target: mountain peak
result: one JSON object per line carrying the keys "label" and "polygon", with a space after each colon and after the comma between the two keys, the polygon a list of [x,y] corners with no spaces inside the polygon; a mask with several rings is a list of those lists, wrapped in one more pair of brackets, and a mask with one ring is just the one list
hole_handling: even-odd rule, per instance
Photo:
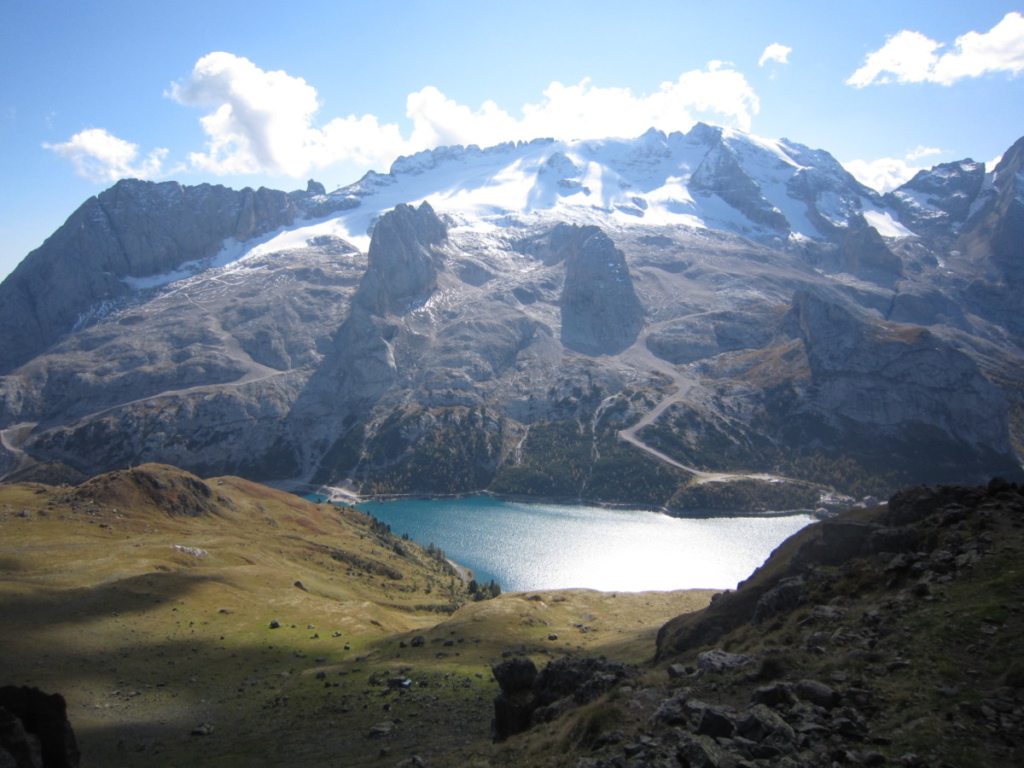
{"label": "mountain peak", "polygon": [[435,248],[447,238],[447,227],[438,217],[428,202],[422,202],[418,208],[405,204],[400,204],[386,214],[375,226],[369,249],[367,271],[353,301],[375,314],[404,313],[410,303],[426,297],[435,288],[439,263]]}
{"label": "mountain peak", "polygon": [[510,142],[483,149],[475,145],[440,147],[397,159],[387,175],[369,173],[358,182],[333,193],[338,198],[351,198],[359,209],[341,217],[342,236],[351,240],[364,236],[376,216],[399,203],[427,200],[465,226],[502,227],[552,219],[580,221],[612,229],[637,223],[723,230],[759,240],[798,239],[836,241],[852,215],[879,205],[879,196],[854,180],[830,154],[787,141],[765,139],[733,129],[698,122],[688,133],[666,133],[654,128],[633,139]]}
{"label": "mountain peak", "polygon": [[701,122],[697,122],[685,136],[691,143],[708,144],[718,143],[722,140],[724,129],[720,126],[713,125]]}

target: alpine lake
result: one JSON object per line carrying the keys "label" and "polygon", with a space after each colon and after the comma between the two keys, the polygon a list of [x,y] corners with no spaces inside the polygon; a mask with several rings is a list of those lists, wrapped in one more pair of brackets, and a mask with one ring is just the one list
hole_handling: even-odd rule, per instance
{"label": "alpine lake", "polygon": [[576,505],[510,502],[479,496],[456,499],[416,499],[362,503],[358,508],[390,526],[394,535],[405,536],[425,546],[431,543],[444,550],[446,557],[473,572],[473,577],[482,584],[494,579],[507,592],[570,588],[587,588],[611,592],[663,591],[696,588],[731,589],[747,577],[787,538],[816,519],[808,514],[742,517],[676,518],[652,511]]}

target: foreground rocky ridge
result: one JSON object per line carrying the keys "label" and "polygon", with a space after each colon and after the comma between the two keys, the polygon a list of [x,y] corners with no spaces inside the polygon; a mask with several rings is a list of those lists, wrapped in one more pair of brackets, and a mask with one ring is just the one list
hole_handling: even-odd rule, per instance
{"label": "foreground rocky ridge", "polygon": [[[910,489],[896,494],[885,507],[844,514],[808,528],[781,545],[767,562],[735,591],[717,595],[707,609],[673,618],[658,634],[658,668],[669,682],[591,659],[590,674],[576,675],[592,687],[604,683],[604,693],[540,699],[544,675],[565,677],[554,663],[533,680],[531,696],[523,699],[524,661],[506,662],[494,669],[504,692],[495,702],[498,726],[526,732],[509,742],[532,757],[498,763],[569,765],[579,768],[623,768],[627,766],[685,766],[689,768],[856,765],[932,767],[1018,765],[1024,750],[1024,678],[1020,664],[1024,623],[1024,578],[1017,569],[1024,546],[1024,488],[994,479],[987,488],[947,487]],[[532,717],[516,720],[512,702],[535,701]],[[552,711],[568,713],[560,727],[544,726]]]}
{"label": "foreground rocky ridge", "polygon": [[[331,485],[370,495],[468,492],[648,505],[683,514],[818,507],[829,494],[882,495],[907,482],[978,481],[994,472],[1020,478],[1024,332],[1017,309],[1024,234],[1019,172],[1024,143],[1015,144],[992,173],[972,161],[935,167],[884,199],[857,184],[827,153],[700,125],[687,135],[652,132],[629,143],[567,147],[544,142],[488,149],[452,148],[401,160],[392,171],[328,195],[313,181],[305,191],[284,193],[124,181],[92,200],[0,286],[0,331],[5,339],[0,381],[0,477],[44,462],[86,475],[147,461],[171,462],[199,473]],[[525,208],[481,215],[483,181],[532,168]],[[478,207],[463,209],[449,188],[417,206],[401,196],[413,179],[419,190],[455,180]],[[601,163],[616,184],[588,187],[587,163]],[[690,196],[668,199],[659,179],[681,175]],[[338,233],[365,241],[355,222],[373,227],[366,253]]]}

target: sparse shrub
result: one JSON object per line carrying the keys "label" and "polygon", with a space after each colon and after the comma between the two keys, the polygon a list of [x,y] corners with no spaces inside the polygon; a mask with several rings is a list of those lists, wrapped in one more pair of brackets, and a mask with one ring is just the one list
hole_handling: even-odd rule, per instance
{"label": "sparse shrub", "polygon": [[763,657],[755,674],[756,680],[767,682],[777,680],[785,676],[789,668],[790,660],[785,654],[775,654],[767,655]]}
{"label": "sparse shrub", "polygon": [[485,585],[481,585],[474,579],[468,583],[468,591],[473,601],[480,601],[494,598],[500,595],[502,591],[500,586],[496,581],[492,580]]}
{"label": "sparse shrub", "polygon": [[566,737],[563,746],[566,750],[572,747],[590,748],[601,735],[622,725],[626,719],[624,710],[616,703],[605,700],[601,700],[583,708]]}
{"label": "sparse shrub", "polygon": [[1024,666],[1017,661],[1006,671],[1004,679],[1007,686],[1017,689],[1024,689]]}

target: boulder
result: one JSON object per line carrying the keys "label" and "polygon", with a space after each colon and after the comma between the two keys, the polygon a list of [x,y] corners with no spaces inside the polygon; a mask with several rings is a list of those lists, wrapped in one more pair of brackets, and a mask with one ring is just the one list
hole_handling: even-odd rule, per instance
{"label": "boulder", "polygon": [[628,665],[599,658],[565,658],[550,662],[539,674],[532,660],[527,657],[513,657],[491,668],[502,692],[494,700],[495,711],[494,732],[495,741],[500,741],[539,722],[546,722],[556,718],[569,708],[591,702],[623,680],[636,675],[638,670]]}
{"label": "boulder", "polygon": [[795,701],[793,689],[792,685],[788,683],[777,682],[770,685],[757,688],[751,695],[751,703],[756,704],[763,704],[772,708],[786,708],[792,705]]}
{"label": "boulder", "polygon": [[680,741],[677,750],[677,757],[680,764],[686,768],[721,768],[726,764],[727,754],[710,735],[696,735],[686,732],[680,732],[679,737]]}
{"label": "boulder", "polygon": [[[20,753],[33,754],[38,749],[41,768],[78,768],[80,756],[75,736],[66,714],[66,702],[60,694],[48,694],[36,688],[26,687],[5,686],[0,688],[0,712],[8,713],[0,717],[3,732],[10,735],[12,748]],[[0,743],[0,757],[7,747]]]}
{"label": "boulder", "polygon": [[806,583],[802,577],[797,576],[782,580],[760,597],[755,607],[751,623],[756,625],[762,623],[779,614],[789,612],[806,601],[807,597]]}
{"label": "boulder", "polygon": [[21,719],[4,709],[0,707],[0,768],[42,768],[43,764],[39,741],[37,737],[27,732]]}
{"label": "boulder", "polygon": [[493,736],[495,741],[502,741],[529,728],[532,714],[539,705],[533,693],[533,686],[537,676],[537,669],[531,658],[515,656],[493,667],[492,672],[502,690],[494,700]]}
{"label": "boulder", "polygon": [[627,664],[592,658],[563,658],[549,663],[537,677],[534,686],[534,692],[541,704],[549,704],[556,700],[569,696],[578,704],[584,704],[595,699],[604,692],[633,674],[633,670]]}
{"label": "boulder", "polygon": [[746,710],[736,723],[737,734],[758,743],[781,747],[791,745],[795,740],[795,733],[790,725],[771,709],[762,704],[754,704]]}
{"label": "boulder", "polygon": [[697,661],[698,668],[706,672],[720,672],[754,664],[755,659],[752,655],[736,654],[719,649],[715,649],[698,654]]}
{"label": "boulder", "polygon": [[799,698],[826,709],[831,709],[839,703],[840,697],[836,691],[822,682],[810,679],[805,679],[797,682],[792,690]]}

